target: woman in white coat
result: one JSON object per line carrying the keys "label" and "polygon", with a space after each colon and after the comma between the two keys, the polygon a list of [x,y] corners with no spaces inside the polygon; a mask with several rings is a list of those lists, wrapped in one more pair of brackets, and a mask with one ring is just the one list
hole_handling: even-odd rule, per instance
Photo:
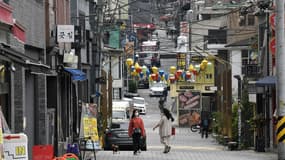
{"label": "woman in white coat", "polygon": [[159,128],[159,134],[161,143],[165,145],[163,153],[167,153],[169,152],[171,147],[170,147],[169,143],[171,135],[172,127],[172,123],[174,120],[174,119],[169,110],[165,108],[162,109],[161,118],[160,120],[153,128],[154,131],[158,126]]}

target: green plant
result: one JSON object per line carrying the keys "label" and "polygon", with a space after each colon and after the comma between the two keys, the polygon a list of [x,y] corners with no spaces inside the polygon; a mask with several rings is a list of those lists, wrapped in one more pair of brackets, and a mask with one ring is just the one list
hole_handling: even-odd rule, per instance
{"label": "green plant", "polygon": [[256,115],[249,120],[248,122],[253,129],[258,129],[263,127],[265,123],[265,119],[263,114],[258,114]]}
{"label": "green plant", "polygon": [[137,81],[133,80],[130,80],[129,83],[129,87],[128,85],[129,89],[129,92],[133,93],[137,93]]}
{"label": "green plant", "polygon": [[221,112],[213,112],[212,115],[213,119],[212,124],[212,129],[214,133],[219,134],[221,133],[222,127],[222,116]]}
{"label": "green plant", "polygon": [[237,143],[238,139],[238,106],[239,108],[238,103],[234,103],[232,106],[232,141],[236,141]]}

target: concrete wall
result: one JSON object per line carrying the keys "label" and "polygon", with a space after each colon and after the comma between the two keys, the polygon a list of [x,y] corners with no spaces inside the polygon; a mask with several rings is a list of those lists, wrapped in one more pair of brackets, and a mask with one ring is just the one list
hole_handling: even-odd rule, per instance
{"label": "concrete wall", "polygon": [[[15,95],[14,99],[15,101],[15,132],[25,132],[28,136],[29,139],[34,139],[29,141],[29,146],[30,152],[32,146],[36,144],[44,144],[46,141],[46,132],[45,134],[46,126],[46,77],[41,75],[33,75],[26,71],[21,67],[19,67],[15,74]],[[45,27],[44,29],[45,22],[44,5],[43,1],[30,0],[22,1],[15,0],[11,0],[10,3],[13,9],[13,17],[25,28],[26,38],[26,43],[21,45],[25,45],[24,54],[29,56],[44,63],[45,61]],[[15,41],[11,37],[12,41],[10,42],[16,42],[11,46],[22,46]],[[26,105],[29,103],[26,103],[28,99],[35,102],[31,105]],[[18,121],[24,119],[24,123],[17,123]],[[31,110],[35,111],[34,114],[29,113]],[[34,128],[35,132],[27,128]],[[28,86],[32,86],[32,88],[28,87]],[[28,84],[30,85],[26,86]]]}

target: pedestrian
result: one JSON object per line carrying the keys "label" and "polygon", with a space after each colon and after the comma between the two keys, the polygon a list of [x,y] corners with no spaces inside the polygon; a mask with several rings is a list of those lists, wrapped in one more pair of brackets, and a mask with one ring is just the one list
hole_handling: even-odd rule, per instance
{"label": "pedestrian", "polygon": [[128,133],[131,138],[132,136],[133,142],[134,155],[138,155],[136,154],[141,151],[142,144],[140,143],[142,142],[141,139],[146,136],[143,120],[139,117],[139,113],[138,110],[134,109],[133,112],[131,119],[129,123],[128,132]]}
{"label": "pedestrian", "polygon": [[203,139],[205,134],[205,138],[208,138],[209,126],[209,119],[207,118],[205,118],[201,120],[201,136]]}
{"label": "pedestrian", "polygon": [[172,130],[172,123],[174,120],[173,116],[172,115],[168,109],[164,108],[163,107],[161,114],[161,118],[159,122],[153,127],[153,131],[154,130],[158,127],[159,127],[159,134],[161,143],[165,146],[164,149],[163,153],[167,153],[169,152],[171,148],[169,144],[170,139]]}

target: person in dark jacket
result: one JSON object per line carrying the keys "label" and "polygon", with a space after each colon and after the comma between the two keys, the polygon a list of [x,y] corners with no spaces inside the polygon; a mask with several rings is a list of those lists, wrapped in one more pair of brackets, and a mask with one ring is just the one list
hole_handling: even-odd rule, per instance
{"label": "person in dark jacket", "polygon": [[208,138],[209,126],[209,119],[207,118],[205,118],[201,120],[201,136],[203,139],[205,134],[205,138]]}

